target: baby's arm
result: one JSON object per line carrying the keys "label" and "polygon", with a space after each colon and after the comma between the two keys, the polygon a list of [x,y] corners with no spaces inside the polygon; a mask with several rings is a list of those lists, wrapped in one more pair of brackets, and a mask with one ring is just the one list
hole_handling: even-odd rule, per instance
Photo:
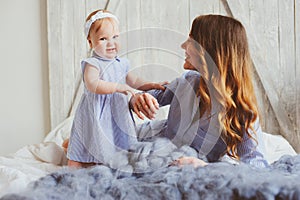
{"label": "baby's arm", "polygon": [[134,94],[134,90],[130,86],[126,84],[122,84],[113,82],[109,82],[99,79],[99,70],[95,67],[93,65],[87,64],[84,70],[84,80],[86,87],[90,92],[98,94],[109,94],[117,92],[122,93],[127,95],[129,91],[129,93]]}
{"label": "baby's arm", "polygon": [[165,89],[164,85],[169,83],[167,81],[158,83],[145,81],[142,79],[136,76],[131,72],[128,72],[126,79],[127,84],[133,88],[140,90],[145,91],[149,90],[154,89],[164,90]]}

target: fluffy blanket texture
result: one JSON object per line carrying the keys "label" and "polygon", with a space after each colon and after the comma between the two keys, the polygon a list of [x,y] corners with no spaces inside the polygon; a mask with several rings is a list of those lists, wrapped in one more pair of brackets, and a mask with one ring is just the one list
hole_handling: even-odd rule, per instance
{"label": "fluffy blanket texture", "polygon": [[211,163],[204,167],[194,168],[191,166],[185,166],[181,168],[176,166],[169,166],[169,163],[181,156],[197,156],[197,154],[192,148],[185,146],[178,149],[168,139],[158,138],[150,142],[142,142],[135,146],[135,150],[128,153],[120,153],[110,162],[111,168],[102,165],[84,169],[74,169],[66,168],[50,174],[30,184],[24,192],[17,194],[9,194],[1,198],[3,200],[32,200],[55,199],[60,200],[73,199],[77,200],[88,199],[200,199],[300,199],[300,155],[294,156],[284,156],[275,162],[271,164],[269,168],[255,168],[242,163],[238,164],[223,162]]}

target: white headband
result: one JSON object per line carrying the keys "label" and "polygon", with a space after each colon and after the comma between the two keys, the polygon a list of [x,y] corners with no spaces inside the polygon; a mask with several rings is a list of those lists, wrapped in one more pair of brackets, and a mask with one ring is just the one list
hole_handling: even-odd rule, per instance
{"label": "white headband", "polygon": [[85,24],[84,28],[84,32],[87,38],[90,30],[91,25],[96,21],[96,20],[106,18],[111,18],[115,19],[119,24],[119,22],[118,18],[114,15],[110,13],[106,12],[103,12],[102,10],[100,11],[99,11],[88,20]]}

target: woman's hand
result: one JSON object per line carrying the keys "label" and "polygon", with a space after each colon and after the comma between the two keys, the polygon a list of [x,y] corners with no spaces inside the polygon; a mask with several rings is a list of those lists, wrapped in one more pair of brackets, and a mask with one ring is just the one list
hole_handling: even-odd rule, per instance
{"label": "woman's hand", "polygon": [[144,120],[144,116],[140,113],[142,113],[149,119],[154,119],[156,113],[159,108],[159,104],[158,104],[156,99],[151,95],[147,93],[143,93],[141,94],[136,94],[131,97],[130,101],[130,105],[133,110],[137,115],[140,119]]}
{"label": "woman's hand", "polygon": [[209,164],[205,162],[204,161],[194,157],[180,157],[180,158],[172,162],[170,165],[175,166],[175,165],[181,167],[185,165],[192,165],[196,168],[199,167],[203,167]]}

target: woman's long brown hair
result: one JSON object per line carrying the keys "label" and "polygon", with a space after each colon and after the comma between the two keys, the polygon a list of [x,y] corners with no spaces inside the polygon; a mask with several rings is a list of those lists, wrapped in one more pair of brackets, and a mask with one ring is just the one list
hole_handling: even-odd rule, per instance
{"label": "woman's long brown hair", "polygon": [[[223,138],[227,145],[227,154],[232,157],[238,159],[237,145],[242,142],[243,134],[247,134],[252,138],[248,130],[250,129],[255,133],[253,129],[253,125],[258,116],[257,104],[252,82],[252,62],[250,56],[246,32],[242,24],[238,21],[229,17],[218,15],[204,15],[196,18],[193,22],[190,37],[197,42],[202,50],[199,54],[201,60],[203,60],[199,70],[202,75],[200,82],[198,93],[200,96],[200,110],[201,116],[205,113],[210,112],[212,107],[212,98],[216,99],[217,103],[221,105],[221,111],[218,116]],[[209,89],[212,85],[213,91]]]}

